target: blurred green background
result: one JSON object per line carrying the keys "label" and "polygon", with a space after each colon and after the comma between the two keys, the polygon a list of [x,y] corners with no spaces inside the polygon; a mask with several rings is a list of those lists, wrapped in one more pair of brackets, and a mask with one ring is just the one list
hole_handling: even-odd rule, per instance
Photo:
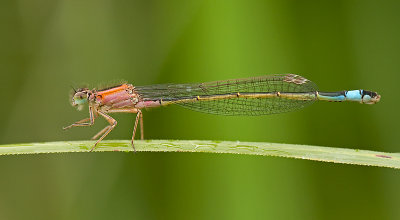
{"label": "blurred green background", "polygon": [[[1,109],[0,144],[68,140],[86,140],[107,124],[99,119],[93,128],[77,128],[65,132],[61,128],[87,116],[87,110],[79,112],[69,104],[70,86],[90,85],[94,86],[123,79],[136,85],[199,82],[256,76],[274,73],[296,73],[314,81],[322,90],[367,89],[379,92],[382,96],[381,102],[372,106],[353,103],[317,103],[301,111],[285,114],[256,117],[227,117],[203,114],[173,106],[144,112],[145,139],[190,139],[274,142],[363,149],[398,153],[399,115],[398,86],[400,78],[400,1],[347,0],[337,1],[175,1],[133,1],[1,0],[0,5],[0,97]],[[400,219],[400,178],[399,171],[385,168],[366,167],[269,157],[188,153],[74,153],[45,155],[5,156],[0,157],[0,219],[268,219]],[[118,126],[106,139],[130,139],[135,115],[117,115]]]}

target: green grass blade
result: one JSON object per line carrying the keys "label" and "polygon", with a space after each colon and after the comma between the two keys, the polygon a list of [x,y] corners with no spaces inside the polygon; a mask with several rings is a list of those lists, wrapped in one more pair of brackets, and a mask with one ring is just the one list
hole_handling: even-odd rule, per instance
{"label": "green grass blade", "polygon": [[[386,153],[373,151],[337,148],[303,145],[251,142],[210,141],[184,140],[147,140],[145,141],[135,141],[135,147],[138,152],[194,152],[223,153],[270,156],[293,158],[338,163],[384,167],[400,169],[400,153]],[[68,142],[54,142],[36,143],[18,144],[0,145],[0,155],[34,154],[43,153],[87,152],[93,145],[94,141],[70,141]],[[110,141],[102,141],[95,150],[96,152],[113,151],[133,151],[129,141],[125,140],[114,140]]]}

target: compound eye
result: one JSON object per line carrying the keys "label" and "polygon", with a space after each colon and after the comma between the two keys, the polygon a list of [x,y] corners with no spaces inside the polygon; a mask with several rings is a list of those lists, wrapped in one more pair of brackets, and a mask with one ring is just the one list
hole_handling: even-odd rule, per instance
{"label": "compound eye", "polygon": [[76,92],[74,95],[73,100],[75,104],[79,105],[83,104],[87,102],[88,95],[86,91],[82,91],[80,92]]}

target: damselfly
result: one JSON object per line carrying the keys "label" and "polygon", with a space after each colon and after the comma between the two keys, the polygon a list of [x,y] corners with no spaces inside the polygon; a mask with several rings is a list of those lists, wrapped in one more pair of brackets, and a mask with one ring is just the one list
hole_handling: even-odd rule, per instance
{"label": "damselfly", "polygon": [[141,138],[143,140],[143,120],[142,109],[176,104],[193,110],[207,113],[225,115],[263,115],[287,112],[297,110],[311,104],[317,100],[331,101],[335,102],[350,101],[368,104],[374,104],[380,100],[380,96],[375,92],[364,90],[357,90],[334,92],[320,92],[315,84],[309,80],[301,76],[293,74],[277,74],[250,78],[190,84],[166,84],[143,86],[135,86],[126,83],[113,87],[101,90],[82,88],[75,90],[71,101],[72,105],[81,109],[84,104],[88,103],[89,111],[89,117],[63,128],[68,129],[72,127],[93,125],[96,118],[100,115],[108,121],[109,125],[95,135],[92,139],[98,139],[90,151],[94,150],[98,143],[106,137],[113,129],[117,125],[117,121],[108,114],[112,113],[136,113],[136,117],[131,142],[134,150],[134,140],[138,124],[140,122]]}

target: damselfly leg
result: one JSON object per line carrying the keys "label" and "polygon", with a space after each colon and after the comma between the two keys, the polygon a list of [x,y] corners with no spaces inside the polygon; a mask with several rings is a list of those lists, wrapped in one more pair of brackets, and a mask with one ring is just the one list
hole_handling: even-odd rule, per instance
{"label": "damselfly leg", "polygon": [[[96,141],[95,145],[91,148],[90,152],[92,152],[98,143],[106,137],[114,128],[117,124],[117,121],[115,119],[108,115],[100,111],[97,111],[97,113],[104,117],[110,124],[110,125],[105,128],[107,128],[103,135]],[[101,132],[103,132],[104,128]]]}
{"label": "damselfly leg", "polygon": [[97,139],[108,130],[111,126],[112,125],[109,125],[107,126],[100,131],[94,136],[90,139],[95,140]]}
{"label": "damselfly leg", "polygon": [[134,139],[139,121],[140,121],[141,141],[142,140],[144,139],[143,124],[143,115],[141,110],[139,109],[134,108],[130,109],[116,109],[110,110],[107,112],[112,113],[135,113],[137,114],[136,117],[133,132],[131,142],[134,152],[136,152],[136,150],[134,146]]}
{"label": "damselfly leg", "polygon": [[138,110],[136,118],[134,127],[131,141],[131,144],[134,150],[135,153],[136,151],[136,150],[134,146],[134,139],[136,132],[138,122],[140,119],[141,123],[140,121],[141,127],[141,138],[143,141],[143,129],[142,114],[141,110]]}
{"label": "damselfly leg", "polygon": [[140,112],[140,126],[141,136],[141,140],[144,140],[144,136],[143,121],[143,115],[141,111]]}
{"label": "damselfly leg", "polygon": [[[69,129],[73,127],[92,126],[94,123],[94,121],[97,116],[97,113],[94,117],[93,110],[93,108],[89,107],[89,116],[91,117],[83,119],[63,128],[63,130],[65,130]],[[91,122],[88,122],[89,121]]]}

